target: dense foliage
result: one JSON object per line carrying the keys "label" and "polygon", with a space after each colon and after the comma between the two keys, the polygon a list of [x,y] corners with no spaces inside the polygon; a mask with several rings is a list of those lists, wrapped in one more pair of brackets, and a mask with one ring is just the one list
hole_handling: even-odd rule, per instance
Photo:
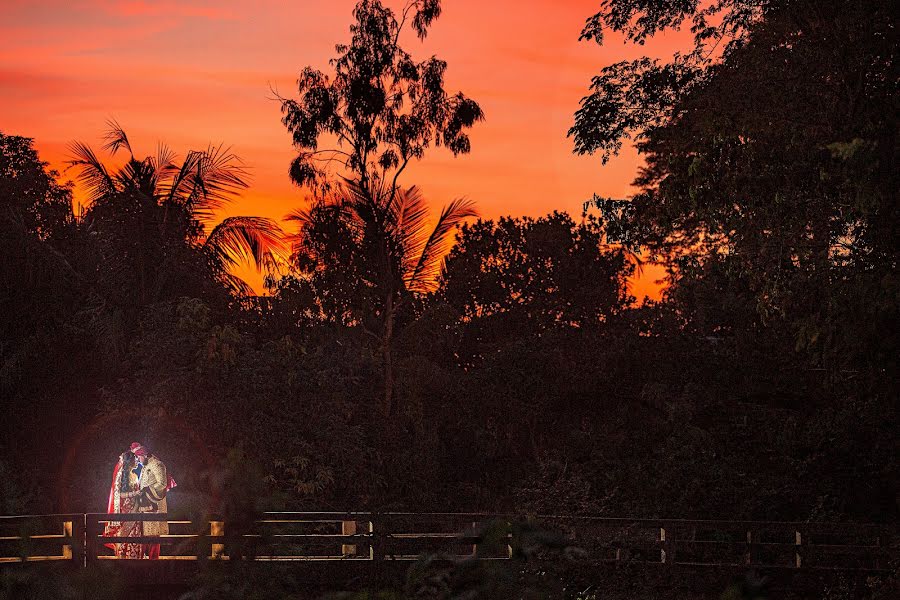
{"label": "dense foliage", "polygon": [[[818,486],[818,510],[854,511],[866,504],[878,504],[878,511],[896,512],[896,476],[882,469],[895,453],[898,295],[897,115],[898,39],[891,3],[760,1],[697,3],[605,2],[601,12],[589,19],[582,37],[602,39],[598,32],[611,29],[640,44],[658,32],[691,22],[695,48],[667,63],[645,59],[610,65],[594,80],[571,129],[578,152],[601,152],[605,160],[632,136],[647,162],[636,182],[642,189],[628,204],[596,197],[594,203],[612,224],[611,237],[634,249],[641,248],[669,264],[671,282],[666,301],[698,339],[712,341],[746,372],[746,383],[736,388],[758,408],[782,412],[808,427],[806,464]],[[836,471],[844,473],[846,489],[866,490],[839,501],[831,495]],[[844,466],[832,460],[838,450],[856,458]],[[816,437],[832,431],[826,442]]]}
{"label": "dense foliage", "polygon": [[[75,149],[94,200],[83,216],[71,213],[71,188],[41,162],[27,138],[0,134],[0,376],[4,413],[0,443],[0,512],[93,511],[103,507],[113,457],[136,438],[159,451],[181,482],[172,503],[176,510],[200,507],[214,490],[246,488],[294,508],[532,511],[642,517],[896,521],[898,511],[897,448],[897,83],[895,19],[886,2],[718,2],[716,15],[694,2],[608,2],[584,32],[591,39],[609,27],[637,41],[688,20],[698,32],[697,50],[667,66],[641,62],[612,66],[597,78],[573,128],[578,151],[614,152],[626,135],[636,136],[647,161],[638,193],[628,206],[597,198],[600,214],[575,220],[564,214],[467,222],[473,207],[460,200],[429,223],[420,191],[385,182],[438,136],[457,153],[469,148],[462,131],[481,117],[471,101],[442,93],[440,62],[414,63],[395,43],[372,55],[403,26],[376,1],[357,6],[353,43],[339,49],[335,80],[304,70],[300,101],[285,101],[285,121],[302,153],[292,172],[299,183],[326,177],[310,165],[319,135],[348,136],[347,182],[327,187],[298,219],[293,255],[269,276],[271,297],[245,297],[226,268],[241,251],[267,265],[280,242],[270,224],[250,217],[213,227],[203,212],[244,185],[231,156],[219,147],[188,155],[180,164],[164,149],[157,158],[137,159],[120,127],[111,132],[108,149],[129,151],[126,167],[112,173],[82,144]],[[633,252],[648,253],[670,264],[671,284],[662,301],[637,304],[628,291]],[[225,488],[219,463],[235,447],[256,464]],[[410,2],[409,15],[421,36],[439,12],[437,2]],[[417,99],[408,114],[387,100],[393,87]],[[709,46],[721,37],[731,42],[710,55]],[[441,263],[454,231],[459,240]]]}

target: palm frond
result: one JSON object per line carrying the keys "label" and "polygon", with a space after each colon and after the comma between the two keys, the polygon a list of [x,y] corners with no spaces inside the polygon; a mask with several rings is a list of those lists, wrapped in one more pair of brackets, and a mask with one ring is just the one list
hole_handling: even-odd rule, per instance
{"label": "palm frond", "polygon": [[393,235],[397,239],[403,255],[401,259],[403,273],[410,273],[414,271],[429,236],[428,226],[428,205],[420,189],[416,185],[404,190],[399,190],[395,193],[389,210],[393,224]]}
{"label": "palm frond", "polygon": [[213,229],[204,244],[204,248],[223,265],[229,267],[237,265],[240,261],[252,261],[258,270],[264,269],[272,258],[268,255],[279,256],[285,253],[283,232],[275,221],[269,218],[240,216],[226,218]]}
{"label": "palm frond", "polygon": [[635,276],[643,276],[646,261],[640,257],[639,252],[626,248],[623,251],[627,260],[633,264],[635,268]]}
{"label": "palm frond", "polygon": [[198,157],[194,171],[190,176],[191,190],[186,199],[187,208],[203,223],[207,223],[213,218],[215,211],[231,200],[244,189],[248,187],[248,173],[239,157],[222,145],[210,147]]}
{"label": "palm frond", "polygon": [[89,145],[77,141],[70,144],[68,148],[73,159],[66,161],[68,168],[76,168],[78,172],[76,179],[86,190],[90,201],[93,202],[103,197],[116,192],[117,188],[115,181],[101,162]]}
{"label": "palm frond", "polygon": [[443,209],[434,228],[423,244],[415,266],[411,271],[406,273],[405,280],[407,288],[411,291],[421,293],[427,292],[434,288],[437,277],[440,273],[443,262],[452,240],[451,235],[457,226],[465,219],[478,216],[474,201],[462,197],[453,201]]}
{"label": "palm frond", "polygon": [[283,217],[284,220],[296,224],[300,229],[311,226],[318,221],[323,213],[334,211],[346,211],[348,204],[344,190],[343,186],[337,185],[325,195],[315,195],[307,200],[308,203],[306,207],[296,208]]}
{"label": "palm frond", "polygon": [[390,220],[387,203],[385,196],[381,195],[375,183],[371,182],[365,187],[358,182],[345,179],[344,183],[336,187],[329,195],[329,204],[342,205],[355,217],[359,225],[366,223],[382,226]]}
{"label": "palm frond", "polygon": [[133,158],[133,152],[129,141],[125,131],[113,118],[107,121],[108,128],[103,137],[106,142],[102,148],[114,156],[120,148],[125,148]]}
{"label": "palm frond", "polygon": [[118,182],[120,189],[140,192],[144,194],[148,197],[152,197],[155,191],[155,175],[150,164],[148,159],[140,161],[136,159],[132,158],[113,175],[114,179]]}
{"label": "palm frond", "polygon": [[221,277],[222,281],[229,290],[237,297],[248,297],[254,295],[254,290],[248,283],[239,277],[229,272],[225,272]]}
{"label": "palm frond", "polygon": [[312,206],[308,208],[298,208],[285,215],[283,219],[288,222],[295,223],[301,228],[312,223],[314,217],[312,213],[314,207]]}
{"label": "palm frond", "polygon": [[299,250],[305,243],[304,233],[313,225],[315,217],[317,204],[313,204],[309,207],[295,209],[283,217],[284,221],[296,225],[296,230],[287,234],[286,238],[291,247],[293,253]]}
{"label": "palm frond", "polygon": [[151,165],[156,172],[160,184],[171,176],[175,172],[179,170],[175,162],[178,155],[165,144],[160,142],[158,143],[156,156],[150,158]]}
{"label": "palm frond", "polygon": [[406,289],[417,293],[426,292],[433,288],[442,265],[442,260],[452,242],[452,231],[466,218],[477,216],[473,202],[459,198],[443,209],[434,226],[430,227],[427,202],[418,187],[398,189],[390,193],[380,193],[377,187],[371,184],[367,187],[352,181],[346,181],[325,196],[314,199],[307,208],[298,209],[287,215],[284,220],[298,224],[298,231],[290,237],[295,251],[310,243],[315,244],[315,238],[309,237],[326,235],[336,224],[350,230],[363,260],[381,277],[385,285],[392,286],[391,280],[401,280]]}
{"label": "palm frond", "polygon": [[170,181],[167,182],[161,195],[164,203],[170,203],[187,204],[187,199],[191,194],[191,189],[193,176],[197,169],[199,161],[202,160],[203,152],[195,151],[189,151],[181,165]]}

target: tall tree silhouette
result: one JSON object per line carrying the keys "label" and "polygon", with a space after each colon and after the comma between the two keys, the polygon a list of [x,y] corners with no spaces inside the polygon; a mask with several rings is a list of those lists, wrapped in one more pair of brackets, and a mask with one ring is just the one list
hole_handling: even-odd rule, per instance
{"label": "tall tree silhouette", "polygon": [[444,146],[455,155],[469,153],[471,145],[466,130],[484,118],[480,106],[462,93],[448,94],[443,87],[447,63],[433,56],[418,63],[398,44],[405,27],[409,23],[421,40],[425,38],[432,23],[441,13],[440,0],[409,0],[404,7],[399,21],[392,10],[383,6],[379,0],[361,0],[354,8],[351,43],[335,45],[337,56],[330,61],[333,71],[331,76],[309,66],[303,69],[297,83],[299,100],[280,98],[284,122],[299,153],[290,166],[290,176],[296,184],[325,188],[334,183],[335,166],[375,195],[396,194],[399,178],[411,160],[422,158],[429,145]]}
{"label": "tall tree silhouette", "polygon": [[118,169],[107,168],[87,143],[75,142],[71,145],[72,160],[68,163],[78,170],[78,179],[86,190],[91,204],[85,219],[89,226],[101,230],[126,243],[121,247],[136,272],[140,305],[158,300],[171,274],[173,263],[181,254],[175,250],[185,244],[200,252],[215,276],[238,294],[251,293],[249,286],[228,270],[243,260],[252,260],[259,269],[267,267],[282,247],[281,230],[272,219],[252,216],[227,217],[216,224],[215,212],[247,187],[246,172],[238,157],[222,146],[210,146],[203,151],[191,150],[178,165],[176,154],[160,143],[156,155],[137,159],[125,131],[116,122],[110,122],[103,148],[115,156],[121,149],[129,154],[126,163]]}
{"label": "tall tree silhouette", "polygon": [[474,205],[470,200],[457,199],[444,208],[434,223],[430,222],[425,198],[417,187],[398,190],[396,194],[381,194],[352,182],[347,182],[314,201],[309,209],[296,211],[287,217],[300,226],[295,241],[297,264],[310,279],[314,289],[327,292],[316,294],[320,299],[320,308],[329,320],[364,326],[378,340],[384,365],[384,383],[383,412],[388,415],[393,409],[394,370],[393,365],[393,346],[397,315],[413,297],[433,290],[457,225],[467,218],[476,216]]}
{"label": "tall tree silhouette", "polygon": [[[329,229],[321,221],[329,219],[347,234],[343,239],[362,245],[351,252],[370,263],[357,267],[368,275],[366,297],[379,293],[374,312],[380,317],[380,342],[384,365],[385,390],[384,410],[391,412],[393,391],[392,342],[397,308],[405,293],[420,291],[428,286],[439,268],[439,249],[444,247],[455,224],[474,213],[472,203],[458,199],[444,209],[434,229],[426,236],[424,203],[415,188],[403,190],[397,182],[411,160],[421,159],[430,145],[445,146],[455,155],[469,153],[471,145],[466,130],[484,118],[480,105],[460,92],[451,95],[443,88],[447,63],[434,56],[418,63],[398,43],[408,24],[422,40],[441,11],[439,0],[409,0],[399,16],[376,0],[362,0],[355,5],[350,44],[337,44],[332,76],[307,66],[298,80],[299,99],[280,98],[284,123],[300,153],[291,164],[290,175],[296,184],[312,188],[328,199],[295,216],[306,232],[297,239],[311,243]],[[310,252],[322,256],[314,247]]]}

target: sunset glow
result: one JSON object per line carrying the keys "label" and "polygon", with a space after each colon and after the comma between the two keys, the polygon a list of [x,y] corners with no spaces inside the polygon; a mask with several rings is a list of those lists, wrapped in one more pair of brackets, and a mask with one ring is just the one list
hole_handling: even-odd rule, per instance
{"label": "sunset glow", "polygon": [[[304,202],[305,192],[292,185],[286,173],[294,153],[272,94],[294,95],[296,74],[307,64],[325,70],[335,42],[347,40],[354,0],[282,2],[105,2],[97,0],[69,2],[29,2],[13,0],[0,6],[0,35],[5,41],[0,53],[0,131],[34,138],[42,157],[63,172],[69,142],[80,139],[97,147],[107,119],[116,118],[129,133],[138,153],[153,154],[157,141],[164,141],[181,154],[210,142],[230,144],[251,171],[252,187],[226,211],[230,215],[255,215],[279,218]],[[538,216],[558,209],[579,216],[583,202],[594,193],[620,198],[629,194],[641,160],[630,147],[604,167],[598,157],[576,157],[566,133],[591,80],[606,64],[648,53],[669,56],[687,40],[688,32],[663,37],[637,49],[610,37],[603,47],[577,40],[582,22],[598,8],[598,0],[576,0],[564,3],[536,0],[486,2],[455,0],[445,3],[443,14],[423,43],[411,38],[406,44],[418,60],[434,54],[448,61],[447,90],[461,90],[481,104],[487,119],[472,130],[472,153],[455,158],[443,149],[434,149],[404,173],[403,185],[419,185],[436,208],[461,195],[476,200],[483,217]],[[632,285],[635,296],[658,295],[662,269],[650,265]],[[248,269],[242,275],[259,287],[259,278]]]}
{"label": "sunset glow", "polygon": [[900,37],[895,1],[825,0],[0,0],[0,565],[0,598],[338,598],[620,600],[898,598],[900,498],[897,393],[900,308],[897,71]]}

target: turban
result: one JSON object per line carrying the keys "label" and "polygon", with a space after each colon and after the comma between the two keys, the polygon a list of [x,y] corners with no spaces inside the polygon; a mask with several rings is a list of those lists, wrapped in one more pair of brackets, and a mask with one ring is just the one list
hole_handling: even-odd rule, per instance
{"label": "turban", "polygon": [[[148,450],[144,446],[137,442],[133,442],[130,447],[130,451],[137,456],[146,456],[150,454]],[[174,479],[171,475],[167,473],[167,478],[166,491],[167,491],[173,488],[177,485]]]}

